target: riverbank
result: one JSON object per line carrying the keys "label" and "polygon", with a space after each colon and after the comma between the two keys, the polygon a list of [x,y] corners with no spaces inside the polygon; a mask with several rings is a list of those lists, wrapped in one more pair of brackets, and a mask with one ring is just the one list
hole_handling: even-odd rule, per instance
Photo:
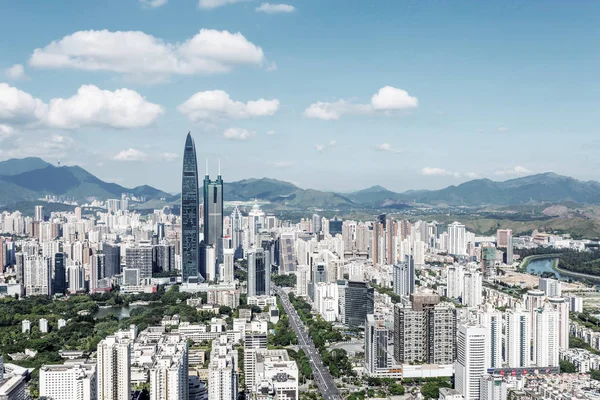
{"label": "riverbank", "polygon": [[559,258],[561,254],[559,253],[554,253],[552,254],[548,254],[532,255],[524,258],[523,260],[517,269],[518,272],[522,272],[522,273],[526,272],[528,266],[531,261],[545,259],[557,259]]}
{"label": "riverbank", "polygon": [[600,276],[598,276],[582,273],[574,272],[560,268],[559,267],[559,259],[561,255],[560,253],[550,254],[534,255],[524,258],[517,271],[521,273],[526,273],[531,274],[531,271],[527,271],[530,263],[537,260],[551,260],[552,264],[551,268],[556,274],[559,279],[566,280],[570,278],[577,281],[586,280],[596,283],[600,283]]}

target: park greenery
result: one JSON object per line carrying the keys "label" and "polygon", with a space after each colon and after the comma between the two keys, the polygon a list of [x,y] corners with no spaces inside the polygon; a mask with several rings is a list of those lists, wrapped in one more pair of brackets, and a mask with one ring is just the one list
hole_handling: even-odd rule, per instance
{"label": "park greenery", "polygon": [[282,287],[294,287],[296,286],[297,278],[295,274],[292,274],[288,275],[272,275],[271,278],[271,282],[276,285]]}

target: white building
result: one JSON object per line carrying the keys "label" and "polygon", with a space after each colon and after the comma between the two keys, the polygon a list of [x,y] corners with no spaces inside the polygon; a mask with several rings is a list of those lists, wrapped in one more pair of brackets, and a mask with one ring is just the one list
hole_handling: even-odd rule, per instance
{"label": "white building", "polygon": [[44,318],[41,318],[39,321],[39,329],[41,333],[48,333],[49,328],[48,324],[48,320]]}
{"label": "white building", "polygon": [[97,388],[99,400],[129,400],[131,395],[131,378],[130,371],[131,349],[130,340],[125,338],[121,339],[117,336],[108,336],[98,344],[97,351]]}
{"label": "white building", "polygon": [[45,397],[54,400],[93,400],[97,398],[97,387],[96,364],[74,363],[66,363],[62,365],[45,365],[40,368],[39,379],[39,391],[40,397]]}
{"label": "white building", "polygon": [[480,382],[480,400],[507,400],[507,384],[501,376],[486,375],[481,375]]}
{"label": "white building", "polygon": [[580,313],[583,312],[583,300],[581,297],[573,296],[569,296],[568,298],[570,306],[570,311],[572,312],[576,312]]}
{"label": "white building", "polygon": [[559,315],[559,346],[560,350],[567,350],[569,347],[569,325],[570,321],[569,316],[569,303],[567,299],[560,297],[550,297],[548,301],[550,305]]}
{"label": "white building", "polygon": [[562,294],[561,282],[555,279],[548,278],[544,278],[540,277],[539,280],[539,289],[543,291],[549,297],[560,297]]}
{"label": "white building", "polygon": [[335,322],[338,318],[338,308],[339,300],[338,283],[330,283],[320,282],[315,284],[314,302],[313,305],[315,310],[328,322]]}
{"label": "white building", "polygon": [[371,377],[390,377],[389,372],[392,368],[394,364],[393,353],[394,353],[393,340],[393,336],[391,330],[385,326],[385,320],[372,314],[368,314],[365,330],[365,360],[367,372]]}
{"label": "white building", "polygon": [[547,305],[535,311],[536,325],[536,339],[534,343],[534,351],[535,363],[538,367],[559,366],[559,319],[560,317],[558,312],[553,310],[549,305]]}
{"label": "white building", "polygon": [[220,272],[220,280],[227,283],[232,283],[234,280],[234,249],[223,249],[223,261],[222,268]]}
{"label": "white building", "polygon": [[464,288],[462,296],[462,304],[468,307],[478,307],[482,302],[482,273],[476,270],[472,270],[465,273],[464,276]]}
{"label": "white building", "polygon": [[168,334],[162,336],[157,346],[157,351],[153,358],[153,362],[150,371],[150,400],[176,400],[188,398],[189,389],[188,376],[188,346],[187,341],[183,336],[176,334]]}
{"label": "white building", "polygon": [[41,295],[51,295],[51,283],[52,269],[51,258],[34,255],[29,257],[29,255],[24,257],[24,278],[25,296]]}
{"label": "white building", "polygon": [[486,340],[487,338],[486,347],[487,351],[486,356],[486,368],[501,368],[503,360],[502,353],[502,330],[503,322],[502,313],[490,307],[480,314],[480,323],[487,331]]}
{"label": "white building", "polygon": [[463,395],[465,400],[480,400],[480,377],[486,373],[486,344],[487,340],[486,336],[487,332],[485,328],[479,325],[459,325],[457,335],[457,360],[455,366],[455,373],[456,377],[455,384],[456,389]]}
{"label": "white building", "polygon": [[308,296],[308,284],[310,280],[310,269],[308,265],[298,265],[295,273],[297,278],[296,289],[296,295],[305,297]]}
{"label": "white building", "polygon": [[454,255],[465,255],[467,247],[466,232],[465,226],[457,222],[448,225],[448,253]]}
{"label": "white building", "polygon": [[255,376],[254,381],[253,391],[262,395],[267,394],[269,399],[278,400],[290,400],[299,398],[298,387],[298,370],[296,362],[290,359],[286,350],[257,350],[254,371]]}
{"label": "white building", "polygon": [[531,352],[530,350],[531,344],[530,336],[531,338],[530,328],[531,330],[530,316],[529,312],[523,310],[521,304],[518,302],[515,308],[506,312],[506,361],[509,367],[514,368],[529,367],[531,360]]}
{"label": "white building", "polygon": [[22,323],[22,333],[27,333],[31,331],[31,322],[28,320],[23,320]]}
{"label": "white building", "polygon": [[221,335],[213,341],[211,356],[211,360],[208,369],[208,377],[209,399],[236,400],[238,392],[237,358],[237,354],[231,341],[229,341],[226,335]]}

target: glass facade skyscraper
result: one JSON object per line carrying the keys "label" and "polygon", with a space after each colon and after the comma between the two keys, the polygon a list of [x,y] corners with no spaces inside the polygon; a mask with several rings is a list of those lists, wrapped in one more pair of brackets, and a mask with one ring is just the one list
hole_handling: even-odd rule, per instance
{"label": "glass facade skyscraper", "polygon": [[[223,233],[223,182],[220,171],[216,180],[212,181],[207,173],[203,182],[204,220],[204,245],[211,245],[215,249],[217,262],[222,262],[223,258],[223,252],[221,240]],[[205,265],[205,260],[201,260],[201,264],[200,271],[203,277],[206,278],[206,271],[209,267]]]}
{"label": "glass facade skyscraper", "polygon": [[187,281],[198,276],[199,247],[199,199],[197,162],[195,145],[190,133],[188,133],[185,144],[183,161],[181,203],[181,216],[182,232],[181,236],[182,250],[182,270],[183,280]]}

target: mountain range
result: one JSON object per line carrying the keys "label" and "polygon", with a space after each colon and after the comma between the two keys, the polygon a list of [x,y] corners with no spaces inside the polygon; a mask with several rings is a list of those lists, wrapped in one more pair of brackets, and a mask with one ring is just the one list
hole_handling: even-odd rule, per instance
{"label": "mountain range", "polygon": [[[266,178],[226,182],[224,186],[224,197],[226,201],[249,201],[255,199],[271,202],[275,208],[306,209],[315,208],[330,209],[387,208],[398,209],[418,204],[445,206],[513,205],[533,202],[559,203],[568,201],[590,204],[600,204],[600,183],[593,181],[583,181],[553,173],[544,173],[503,181],[494,181],[487,179],[478,179],[436,190],[420,190],[397,193],[380,186],[375,186],[362,190],[344,194],[310,189],[302,189],[288,182]],[[76,200],[119,198],[123,192],[144,198],[148,203],[157,206],[161,204],[176,204],[180,197],[146,185],[128,188],[112,183],[104,182],[79,166],[55,166],[39,158],[23,158],[0,162],[0,205],[8,205],[25,201],[34,201],[47,195],[54,195]]]}

